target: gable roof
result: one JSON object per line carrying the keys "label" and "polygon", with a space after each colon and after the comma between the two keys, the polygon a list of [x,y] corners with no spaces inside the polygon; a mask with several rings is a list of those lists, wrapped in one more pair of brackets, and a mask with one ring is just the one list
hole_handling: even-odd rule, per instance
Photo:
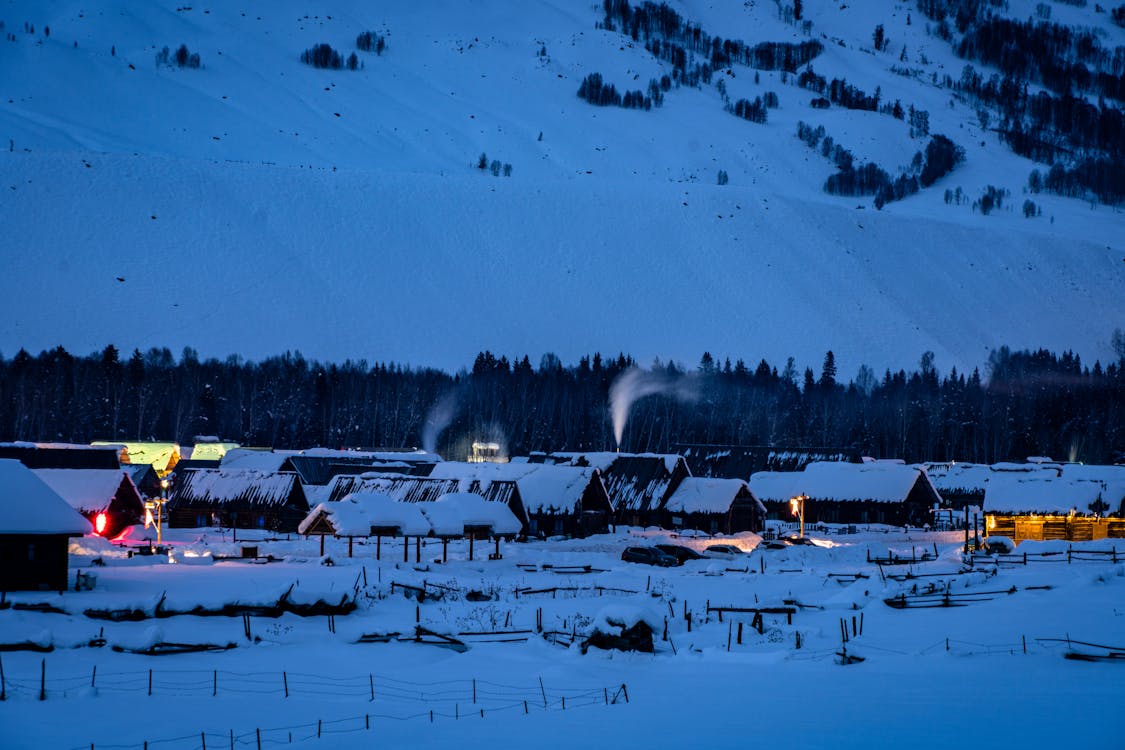
{"label": "gable roof", "polygon": [[1101,510],[1101,514],[1122,512],[1122,490],[1120,486],[1113,487],[1102,481],[1077,477],[1055,476],[1036,473],[999,473],[991,477],[986,488],[983,504],[984,512],[1003,513],[1068,514],[1072,509],[1080,514],[1094,513],[1092,505],[1098,501],[1106,505]]}
{"label": "gable roof", "polygon": [[690,476],[690,471],[683,457],[677,454],[637,454],[606,452],[578,453],[561,452],[548,454],[532,454],[528,460],[532,463],[563,464],[573,466],[590,466],[600,469],[604,483],[615,510],[646,511],[661,508],[682,477]]}
{"label": "gable roof", "polygon": [[435,502],[444,495],[467,492],[479,495],[488,501],[508,505],[521,523],[526,525],[529,521],[517,483],[511,480],[493,480],[485,482],[475,478],[458,479],[454,478],[446,479],[388,474],[369,473],[360,475],[338,475],[329,485],[328,501],[337,501],[352,493],[372,493],[385,494],[400,502]]}
{"label": "gable roof", "polygon": [[759,472],[752,476],[749,485],[754,495],[763,501],[786,502],[792,497],[803,494],[814,500],[846,502],[851,501],[868,501],[894,503],[903,502],[920,481],[932,492],[935,499],[939,497],[924,470],[919,467],[890,462],[875,462],[858,464],[834,462],[814,462],[800,472]]}
{"label": "gable roof", "polygon": [[220,506],[230,511],[245,511],[264,507],[292,505],[307,511],[308,507],[305,495],[296,475],[292,473],[281,473],[219,468],[191,470],[184,473],[173,491],[169,506],[173,508],[212,508]]}
{"label": "gable roof", "polygon": [[484,486],[493,481],[513,481],[518,485],[522,501],[528,513],[575,511],[592,484],[606,494],[605,498],[608,503],[608,493],[602,484],[601,473],[597,468],[550,464],[536,464],[523,462],[509,463],[473,463],[448,461],[434,465],[429,477],[441,479],[476,480]]}
{"label": "gable roof", "polygon": [[0,459],[0,534],[17,534],[81,536],[92,532],[91,524],[33,472],[18,461],[11,459]]}
{"label": "gable roof", "polygon": [[764,515],[766,510],[760,501],[754,497],[745,481],[738,479],[687,477],[681,481],[679,485],[667,501],[666,510],[676,513],[727,513],[740,495],[752,501]]}
{"label": "gable roof", "polygon": [[423,513],[419,504],[399,502],[388,495],[377,493],[354,493],[337,502],[319,503],[298,526],[298,532],[304,534],[316,525],[322,518],[337,536],[369,536],[373,527],[397,529],[397,534],[405,536],[426,536],[431,532],[432,526]]}
{"label": "gable roof", "polygon": [[85,513],[97,513],[107,510],[111,502],[124,485],[129,494],[135,496],[139,502],[140,494],[128,472],[123,469],[41,469],[33,471],[37,476],[77,511]]}

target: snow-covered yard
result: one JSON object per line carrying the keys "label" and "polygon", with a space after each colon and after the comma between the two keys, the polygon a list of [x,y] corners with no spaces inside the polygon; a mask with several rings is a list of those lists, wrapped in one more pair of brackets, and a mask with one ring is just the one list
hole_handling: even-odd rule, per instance
{"label": "snow-covered yard", "polygon": [[[471,563],[466,542],[451,543],[448,563],[440,564],[441,543],[424,544],[418,565],[413,542],[405,564],[401,540],[383,540],[381,562],[366,539],[348,559],[346,540],[328,540],[326,565],[315,538],[249,542],[279,561],[212,560],[242,549],[219,530],[171,531],[173,556],[125,556],[88,538],[75,547],[70,566],[98,575],[93,591],[9,595],[0,617],[0,642],[54,646],[48,653],[23,650],[2,653],[6,700],[0,704],[5,747],[188,748],[296,746],[322,748],[483,745],[519,741],[542,747],[733,746],[767,742],[799,747],[945,746],[992,737],[1005,744],[1038,747],[1118,747],[1125,723],[1116,707],[1125,696],[1122,662],[1066,660],[1067,651],[1106,656],[1109,651],[1064,640],[1121,647],[1125,641],[1125,542],[1107,556],[1059,552],[1057,543],[1023,543],[1029,564],[963,564],[959,534],[873,528],[854,534],[814,534],[817,545],[767,549],[754,534],[724,539],[668,538],[666,532],[619,528],[618,533],[577,540],[503,544],[501,560],[485,560],[493,545],[478,543]],[[741,559],[695,560],[674,569],[622,563],[622,548],[666,541],[699,549],[723,541],[751,551]],[[655,653],[605,651],[562,645],[607,620],[652,622]],[[240,616],[154,615],[226,606],[275,607],[281,599],[295,606],[356,601],[357,610],[331,618],[254,610],[248,621]],[[131,653],[157,643],[235,645],[216,652],[154,656]],[[115,621],[86,616],[86,610],[134,610],[141,621]],[[411,641],[420,625],[426,642],[452,636],[469,646],[464,651]],[[964,606],[897,609],[882,601],[900,594],[911,604],[950,603]],[[868,559],[934,556],[935,561],[880,567]],[[1075,550],[1112,550],[1115,540],[1072,545]],[[66,614],[16,608],[46,602]],[[758,629],[754,612],[718,612],[721,608],[764,609]],[[841,666],[842,652],[864,661]]]}

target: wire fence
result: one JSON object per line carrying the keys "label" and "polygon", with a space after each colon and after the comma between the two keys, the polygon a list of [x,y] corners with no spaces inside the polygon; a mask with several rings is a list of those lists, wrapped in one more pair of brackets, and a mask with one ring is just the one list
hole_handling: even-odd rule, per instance
{"label": "wire fence", "polygon": [[593,688],[549,686],[544,684],[519,686],[472,678],[425,682],[406,681],[372,673],[346,676],[330,676],[298,672],[236,672],[224,670],[182,670],[160,669],[107,672],[92,667],[90,673],[61,675],[51,673],[44,658],[37,674],[26,676],[5,675],[0,680],[0,697],[51,700],[106,693],[133,693],[177,697],[219,697],[231,695],[257,695],[289,697],[311,696],[413,704],[437,711],[460,705],[487,706],[529,702],[545,707],[580,702],[588,698],[609,701],[620,688],[597,687]]}
{"label": "wire fence", "polygon": [[374,710],[361,714],[282,726],[256,727],[252,730],[206,730],[186,735],[114,744],[91,742],[74,749],[146,750],[157,747],[178,750],[260,747],[306,741],[328,735],[370,731],[374,721],[436,721],[482,719],[499,714],[523,714],[572,710],[600,705],[607,706],[628,702],[627,685],[591,687],[548,686],[540,677],[536,685],[514,685],[472,678],[417,683],[374,674],[342,676],[329,676],[298,672],[236,672],[224,670],[155,670],[100,672],[94,666],[88,674],[49,675],[45,658],[35,676],[6,675],[0,661],[0,699],[54,700],[105,694],[141,694],[166,697],[213,697],[257,695],[281,698],[302,697],[366,700]]}
{"label": "wire fence", "polygon": [[369,732],[378,721],[411,722],[461,720],[480,720],[500,714],[515,715],[571,710],[599,705],[608,706],[628,702],[626,688],[624,684],[615,689],[601,688],[554,700],[549,697],[546,703],[518,699],[485,707],[480,704],[462,705],[454,703],[452,708],[423,710],[407,713],[371,712],[352,716],[272,727],[257,727],[252,730],[236,732],[232,729],[224,731],[205,730],[180,736],[121,743],[90,743],[72,747],[67,750],[147,750],[154,748],[173,750],[213,750],[268,747],[304,742],[329,736]]}

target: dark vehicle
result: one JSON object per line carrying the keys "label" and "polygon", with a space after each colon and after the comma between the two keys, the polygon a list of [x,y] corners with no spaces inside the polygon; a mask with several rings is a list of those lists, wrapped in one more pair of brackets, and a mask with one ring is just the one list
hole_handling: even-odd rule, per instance
{"label": "dark vehicle", "polygon": [[679,565],[683,565],[686,561],[690,560],[705,559],[705,557],[694,550],[690,548],[679,545],[667,544],[659,544],[654,547],[677,559]]}
{"label": "dark vehicle", "polygon": [[622,553],[621,558],[623,561],[653,565],[664,567],[673,567],[680,564],[676,558],[655,547],[628,547]]}

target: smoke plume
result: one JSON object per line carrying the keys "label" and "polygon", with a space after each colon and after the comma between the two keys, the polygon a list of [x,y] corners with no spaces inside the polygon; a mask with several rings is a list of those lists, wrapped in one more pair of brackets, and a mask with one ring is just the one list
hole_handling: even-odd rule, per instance
{"label": "smoke plume", "polygon": [[424,420],[422,435],[422,449],[436,454],[437,442],[442,432],[451,424],[457,413],[459,405],[459,400],[456,391],[450,391],[445,394],[431,407]]}
{"label": "smoke plume", "polygon": [[614,434],[618,451],[621,447],[625,426],[633,404],[638,400],[646,396],[659,394],[670,395],[682,401],[694,401],[698,396],[696,385],[692,378],[642,370],[634,367],[624,371],[611,384],[609,392],[609,402],[613,423]]}

